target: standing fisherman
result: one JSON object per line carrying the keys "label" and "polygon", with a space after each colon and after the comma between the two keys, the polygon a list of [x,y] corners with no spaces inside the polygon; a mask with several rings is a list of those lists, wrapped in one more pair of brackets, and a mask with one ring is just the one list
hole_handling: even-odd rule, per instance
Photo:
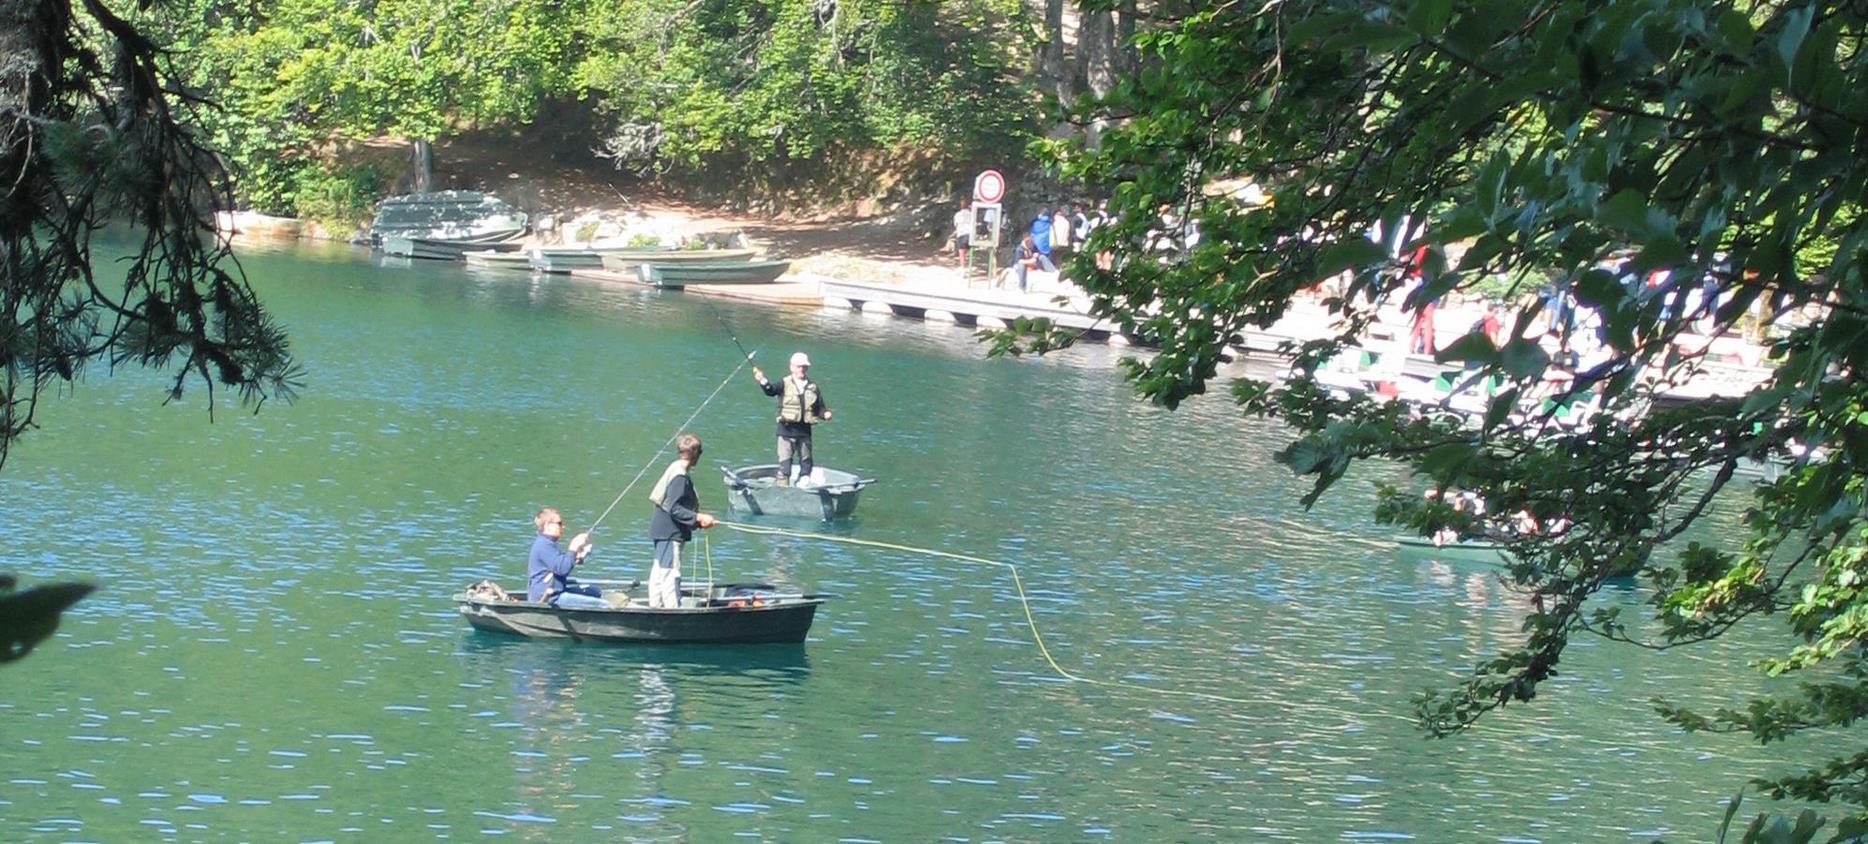
{"label": "standing fisherman", "polygon": [[654,608],[677,608],[681,593],[681,553],[695,528],[708,529],[716,523],[715,517],[699,510],[697,494],[688,473],[698,461],[702,452],[702,440],[690,433],[683,433],[676,440],[677,459],[669,465],[649,496],[655,507],[651,518],[650,533],[654,556],[648,586],[649,607]]}
{"label": "standing fisherman", "polygon": [[812,427],[818,422],[831,420],[832,412],[824,403],[819,386],[806,375],[811,363],[806,354],[801,351],[793,354],[789,361],[790,373],[777,384],[770,383],[761,369],[755,365],[752,374],[767,396],[779,396],[776,450],[780,483],[790,482],[794,486],[809,478],[813,468],[812,445]]}

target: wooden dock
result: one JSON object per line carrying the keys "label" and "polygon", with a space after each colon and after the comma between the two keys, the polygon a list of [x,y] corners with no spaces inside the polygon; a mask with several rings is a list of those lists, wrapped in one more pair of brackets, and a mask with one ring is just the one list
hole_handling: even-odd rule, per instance
{"label": "wooden dock", "polygon": [[1093,339],[1122,343],[1128,340],[1107,323],[1088,315],[1087,301],[1058,292],[1026,292],[952,284],[856,282],[828,279],[817,279],[826,309],[847,309],[989,328],[1009,327],[1018,318],[1044,318],[1059,326],[1084,331]]}

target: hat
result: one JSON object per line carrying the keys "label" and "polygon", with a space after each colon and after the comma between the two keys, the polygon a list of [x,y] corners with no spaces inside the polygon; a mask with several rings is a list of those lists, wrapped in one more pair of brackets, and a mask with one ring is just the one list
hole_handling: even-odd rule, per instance
{"label": "hat", "polygon": [[811,361],[805,353],[800,351],[795,353],[790,357],[789,364],[795,366],[811,366]]}

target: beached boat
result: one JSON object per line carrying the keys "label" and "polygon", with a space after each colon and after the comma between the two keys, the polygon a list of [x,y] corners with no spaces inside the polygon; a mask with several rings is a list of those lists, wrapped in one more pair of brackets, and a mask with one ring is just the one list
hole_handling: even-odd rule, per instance
{"label": "beached boat", "polygon": [[370,228],[369,239],[372,245],[380,245],[389,237],[420,238],[461,241],[484,240],[504,240],[525,230],[528,220],[524,213],[492,195],[474,191],[441,191],[389,197],[380,202]]}
{"label": "beached boat", "polygon": [[564,607],[523,600],[523,588],[515,601],[508,592],[483,582],[453,596],[460,614],[476,629],[541,638],[558,638],[602,642],[674,644],[746,644],[803,642],[810,628],[817,608],[828,596],[784,592],[768,583],[684,584],[682,607],[653,609],[646,606],[645,587],[635,582],[622,589],[605,591],[605,598],[619,605],[609,608]]}
{"label": "beached boat", "polygon": [[388,255],[435,260],[462,260],[467,252],[516,253],[522,246],[523,230],[511,230],[502,239],[486,239],[482,238],[459,240],[413,237],[394,235],[383,238],[382,251]]}
{"label": "beached boat", "polygon": [[683,250],[639,249],[604,253],[601,258],[604,271],[619,273],[636,273],[639,266],[644,263],[660,263],[664,264],[693,263],[744,262],[752,258],[754,249],[735,249]]}
{"label": "beached boat", "polygon": [[778,483],[781,468],[774,463],[733,468],[721,466],[728,492],[730,509],[757,515],[783,516],[825,520],[851,515],[856,507],[861,489],[875,481],[851,473],[819,466],[814,468],[809,485],[782,485]]}
{"label": "beached boat", "polygon": [[638,275],[643,283],[662,288],[680,288],[689,285],[714,284],[759,284],[770,283],[789,270],[790,262],[785,260],[764,261],[729,261],[668,263],[660,262],[641,263],[637,268]]}

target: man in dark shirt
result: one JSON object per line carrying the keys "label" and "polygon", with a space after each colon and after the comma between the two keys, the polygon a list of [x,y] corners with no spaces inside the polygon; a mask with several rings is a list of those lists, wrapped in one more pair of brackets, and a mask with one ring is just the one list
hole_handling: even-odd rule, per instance
{"label": "man in dark shirt", "polygon": [[683,433],[676,439],[677,459],[671,463],[650,494],[655,507],[651,517],[650,532],[654,555],[649,581],[648,597],[650,608],[678,608],[681,590],[681,557],[683,546],[691,539],[694,528],[708,529],[716,523],[715,517],[698,509],[698,496],[688,474],[702,454],[702,441],[693,434]]}
{"label": "man in dark shirt", "polygon": [[819,386],[807,376],[811,361],[801,350],[790,357],[790,374],[774,385],[758,366],[753,366],[752,373],[766,395],[779,397],[777,420],[777,452],[779,482],[797,485],[801,479],[808,479],[813,469],[812,432],[814,424],[831,419],[833,413],[824,403]]}

